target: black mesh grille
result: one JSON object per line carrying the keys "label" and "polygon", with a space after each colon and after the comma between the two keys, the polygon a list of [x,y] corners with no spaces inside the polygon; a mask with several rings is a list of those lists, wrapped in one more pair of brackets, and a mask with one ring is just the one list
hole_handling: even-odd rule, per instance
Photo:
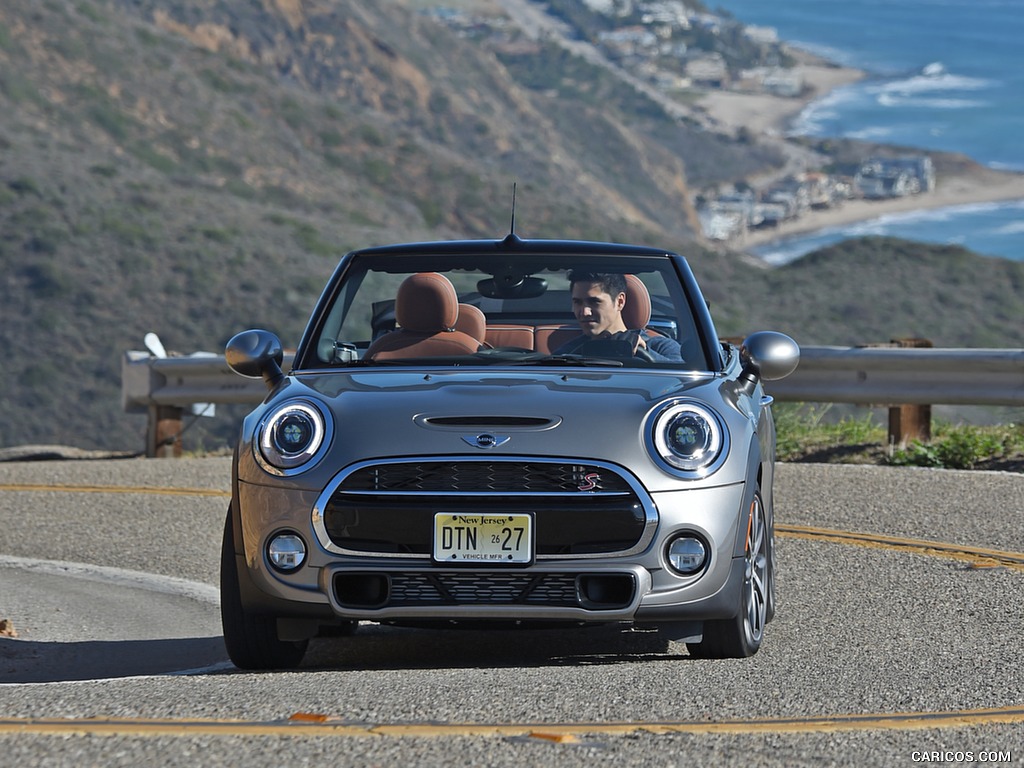
{"label": "black mesh grille", "polygon": [[463,605],[577,607],[584,607],[590,610],[617,609],[628,605],[635,597],[636,583],[629,574],[580,575],[569,573],[504,573],[496,571],[437,571],[346,573],[336,574],[333,581],[336,600],[342,607],[358,609],[375,609],[410,607],[437,607]]}
{"label": "black mesh grille", "polygon": [[574,606],[578,604],[574,575],[570,574],[547,574],[539,576],[512,574],[448,573],[433,574],[394,574],[391,579],[391,594],[388,605],[457,604],[533,604]]}
{"label": "black mesh grille", "polygon": [[470,462],[410,462],[376,465],[358,470],[345,480],[339,491],[388,492],[412,491],[427,492],[496,492],[579,493],[583,487],[590,492],[630,492],[629,487],[619,475],[604,468],[579,464],[474,461]]}

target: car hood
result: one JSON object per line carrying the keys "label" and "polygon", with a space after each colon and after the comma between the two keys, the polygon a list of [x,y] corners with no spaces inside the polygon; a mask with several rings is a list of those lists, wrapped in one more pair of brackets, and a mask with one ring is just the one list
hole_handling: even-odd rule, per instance
{"label": "car hood", "polygon": [[[750,425],[737,406],[736,387],[716,375],[614,370],[500,371],[475,369],[462,371],[366,370],[295,375],[246,421],[249,440],[264,410],[291,398],[310,398],[330,410],[334,423],[333,445],[318,467],[291,479],[299,485],[320,485],[346,466],[359,461],[418,456],[480,458],[513,457],[554,457],[614,463],[647,477],[646,484],[677,488],[679,481],[652,461],[647,446],[647,425],[663,401],[685,397],[703,401],[723,417],[736,444],[737,432]],[[728,472],[729,461],[716,475],[716,482],[734,482],[745,474],[745,466]]]}

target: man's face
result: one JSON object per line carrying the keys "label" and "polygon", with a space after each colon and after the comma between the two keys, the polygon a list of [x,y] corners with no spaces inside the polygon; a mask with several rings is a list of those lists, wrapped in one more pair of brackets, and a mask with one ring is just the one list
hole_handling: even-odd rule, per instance
{"label": "man's face", "polygon": [[573,311],[583,333],[589,337],[596,338],[606,334],[615,333],[626,329],[620,315],[625,303],[625,294],[621,293],[614,298],[605,291],[600,283],[586,282],[576,282],[572,289],[572,303]]}

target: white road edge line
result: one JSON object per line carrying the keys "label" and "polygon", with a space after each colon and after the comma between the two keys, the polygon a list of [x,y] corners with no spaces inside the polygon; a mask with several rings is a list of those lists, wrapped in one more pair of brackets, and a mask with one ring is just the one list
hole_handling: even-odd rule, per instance
{"label": "white road edge line", "polygon": [[53,575],[66,576],[98,582],[115,584],[160,593],[180,596],[215,605],[220,605],[220,593],[218,588],[210,584],[174,577],[106,566],[66,561],[57,561],[0,555],[0,567],[15,568]]}

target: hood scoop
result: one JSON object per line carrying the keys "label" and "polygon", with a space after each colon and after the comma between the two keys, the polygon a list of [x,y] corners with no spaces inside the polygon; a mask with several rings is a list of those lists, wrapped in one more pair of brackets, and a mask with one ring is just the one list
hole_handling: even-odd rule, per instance
{"label": "hood scoop", "polygon": [[562,419],[557,417],[503,416],[474,416],[470,415],[458,416],[424,415],[416,417],[415,422],[424,428],[460,430],[484,430],[497,429],[531,431],[550,429],[558,425]]}

